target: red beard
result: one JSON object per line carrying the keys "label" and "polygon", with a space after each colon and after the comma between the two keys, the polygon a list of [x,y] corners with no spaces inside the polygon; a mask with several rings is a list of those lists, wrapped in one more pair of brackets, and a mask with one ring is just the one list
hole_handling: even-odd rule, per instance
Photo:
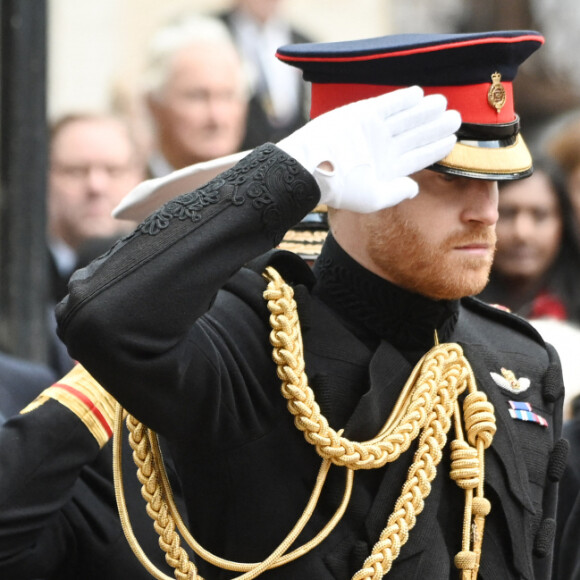
{"label": "red beard", "polygon": [[493,250],[484,255],[471,255],[466,252],[458,252],[455,248],[472,244],[486,244],[495,249],[496,236],[494,229],[477,223],[470,229],[450,234],[442,243],[434,243],[429,240],[428,232],[422,232],[417,227],[401,218],[394,207],[386,226],[384,220],[378,221],[372,225],[368,250],[369,256],[383,276],[399,286],[434,299],[456,299],[481,292],[487,283],[493,259]]}

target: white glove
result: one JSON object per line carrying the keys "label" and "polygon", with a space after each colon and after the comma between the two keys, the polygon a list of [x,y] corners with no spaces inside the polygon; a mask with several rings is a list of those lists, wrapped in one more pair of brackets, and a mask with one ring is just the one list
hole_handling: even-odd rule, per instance
{"label": "white glove", "polygon": [[[328,112],[314,119],[278,143],[279,147],[302,164],[315,178],[321,190],[321,203],[339,209],[345,209],[361,213],[368,213],[392,206],[418,193],[418,184],[408,176],[441,160],[450,152],[456,141],[455,133],[462,122],[458,111],[446,111],[447,100],[441,95],[424,96],[421,87],[414,86],[346,105]],[[329,170],[319,167],[324,162],[330,166]]]}
{"label": "white glove", "polygon": [[243,151],[205,162],[201,162],[176,170],[165,176],[149,179],[142,182],[129,192],[113,210],[112,214],[116,219],[131,220],[139,222],[143,220],[151,213],[159,208],[165,203],[186,192],[195,190],[233,166],[251,151]]}

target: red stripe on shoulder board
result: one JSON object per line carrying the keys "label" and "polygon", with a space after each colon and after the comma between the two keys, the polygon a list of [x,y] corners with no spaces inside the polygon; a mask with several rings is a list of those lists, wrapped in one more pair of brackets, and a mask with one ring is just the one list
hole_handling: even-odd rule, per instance
{"label": "red stripe on shoulder board", "polygon": [[81,392],[67,384],[61,383],[55,383],[52,387],[57,387],[67,391],[81,400],[94,415],[101,424],[109,437],[112,437],[113,432],[108,422],[99,409],[96,407],[94,402]]}
{"label": "red stripe on shoulder board", "polygon": [[283,61],[304,62],[350,62],[372,60],[432,52],[461,47],[501,43],[510,44],[520,42],[535,41],[544,44],[544,38],[540,36],[530,35],[515,37],[499,37],[475,39],[436,45],[403,50],[394,52],[387,52],[355,56],[333,57],[288,56],[277,52],[276,57]]}

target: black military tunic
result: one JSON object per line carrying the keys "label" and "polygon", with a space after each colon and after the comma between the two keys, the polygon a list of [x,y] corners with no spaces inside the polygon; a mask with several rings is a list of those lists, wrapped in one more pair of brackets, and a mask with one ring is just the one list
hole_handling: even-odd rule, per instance
{"label": "black military tunic", "polygon": [[[368,272],[347,256],[330,236],[313,272],[303,262],[280,251],[248,263],[280,242],[284,232],[317,204],[320,192],[310,174],[275,146],[266,145],[196,192],[189,193],[167,204],[103,257],[73,277],[70,294],[57,310],[61,336],[74,356],[137,417],[167,438],[183,485],[193,535],[206,548],[222,557],[243,562],[261,562],[286,537],[306,506],[321,460],[296,427],[283,399],[269,343],[268,311],[262,295],[266,282],[259,273],[266,262],[272,264],[294,285],[304,337],[306,372],[324,416],[349,439],[370,439],[381,429],[416,361],[433,345],[435,329],[441,342],[459,342],[474,370],[478,385],[495,407],[497,434],[486,456],[486,495],[493,505],[486,526],[480,575],[483,579],[549,579],[558,473],[550,461],[561,433],[562,380],[557,356],[526,322],[472,299],[439,302],[409,293]],[[264,579],[348,579],[361,568],[386,523],[405,480],[414,450],[414,446],[383,469],[357,471],[350,505],[340,523],[324,542],[296,561],[263,573]],[[464,494],[449,477],[449,452],[447,448],[429,497],[388,577],[407,580],[457,578],[452,558],[460,550]],[[315,513],[295,544],[303,544],[320,531],[339,505],[345,486],[345,469],[333,466]],[[504,368],[510,370],[530,388],[514,393],[496,383],[493,376]],[[511,418],[511,401],[527,403],[542,423]],[[237,574],[218,570],[198,559],[199,571],[207,578],[232,578]]]}

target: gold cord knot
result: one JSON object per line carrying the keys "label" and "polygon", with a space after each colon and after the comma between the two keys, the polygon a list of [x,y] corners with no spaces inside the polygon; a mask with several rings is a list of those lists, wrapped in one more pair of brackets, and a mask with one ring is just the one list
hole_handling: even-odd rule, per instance
{"label": "gold cord knot", "polygon": [[474,497],[472,501],[472,508],[474,516],[486,516],[490,514],[491,508],[491,502],[487,498],[481,497]]}
{"label": "gold cord knot", "polygon": [[456,439],[451,444],[451,456],[452,462],[451,467],[450,476],[457,484],[461,489],[474,489],[479,485],[480,477],[480,466],[477,449],[469,445],[466,441]]}
{"label": "gold cord knot", "polygon": [[488,448],[491,444],[496,430],[496,424],[493,405],[487,401],[487,396],[482,391],[478,391],[469,394],[465,399],[464,404],[464,419],[469,441],[473,446],[477,446],[478,442],[482,442],[484,448]]}

